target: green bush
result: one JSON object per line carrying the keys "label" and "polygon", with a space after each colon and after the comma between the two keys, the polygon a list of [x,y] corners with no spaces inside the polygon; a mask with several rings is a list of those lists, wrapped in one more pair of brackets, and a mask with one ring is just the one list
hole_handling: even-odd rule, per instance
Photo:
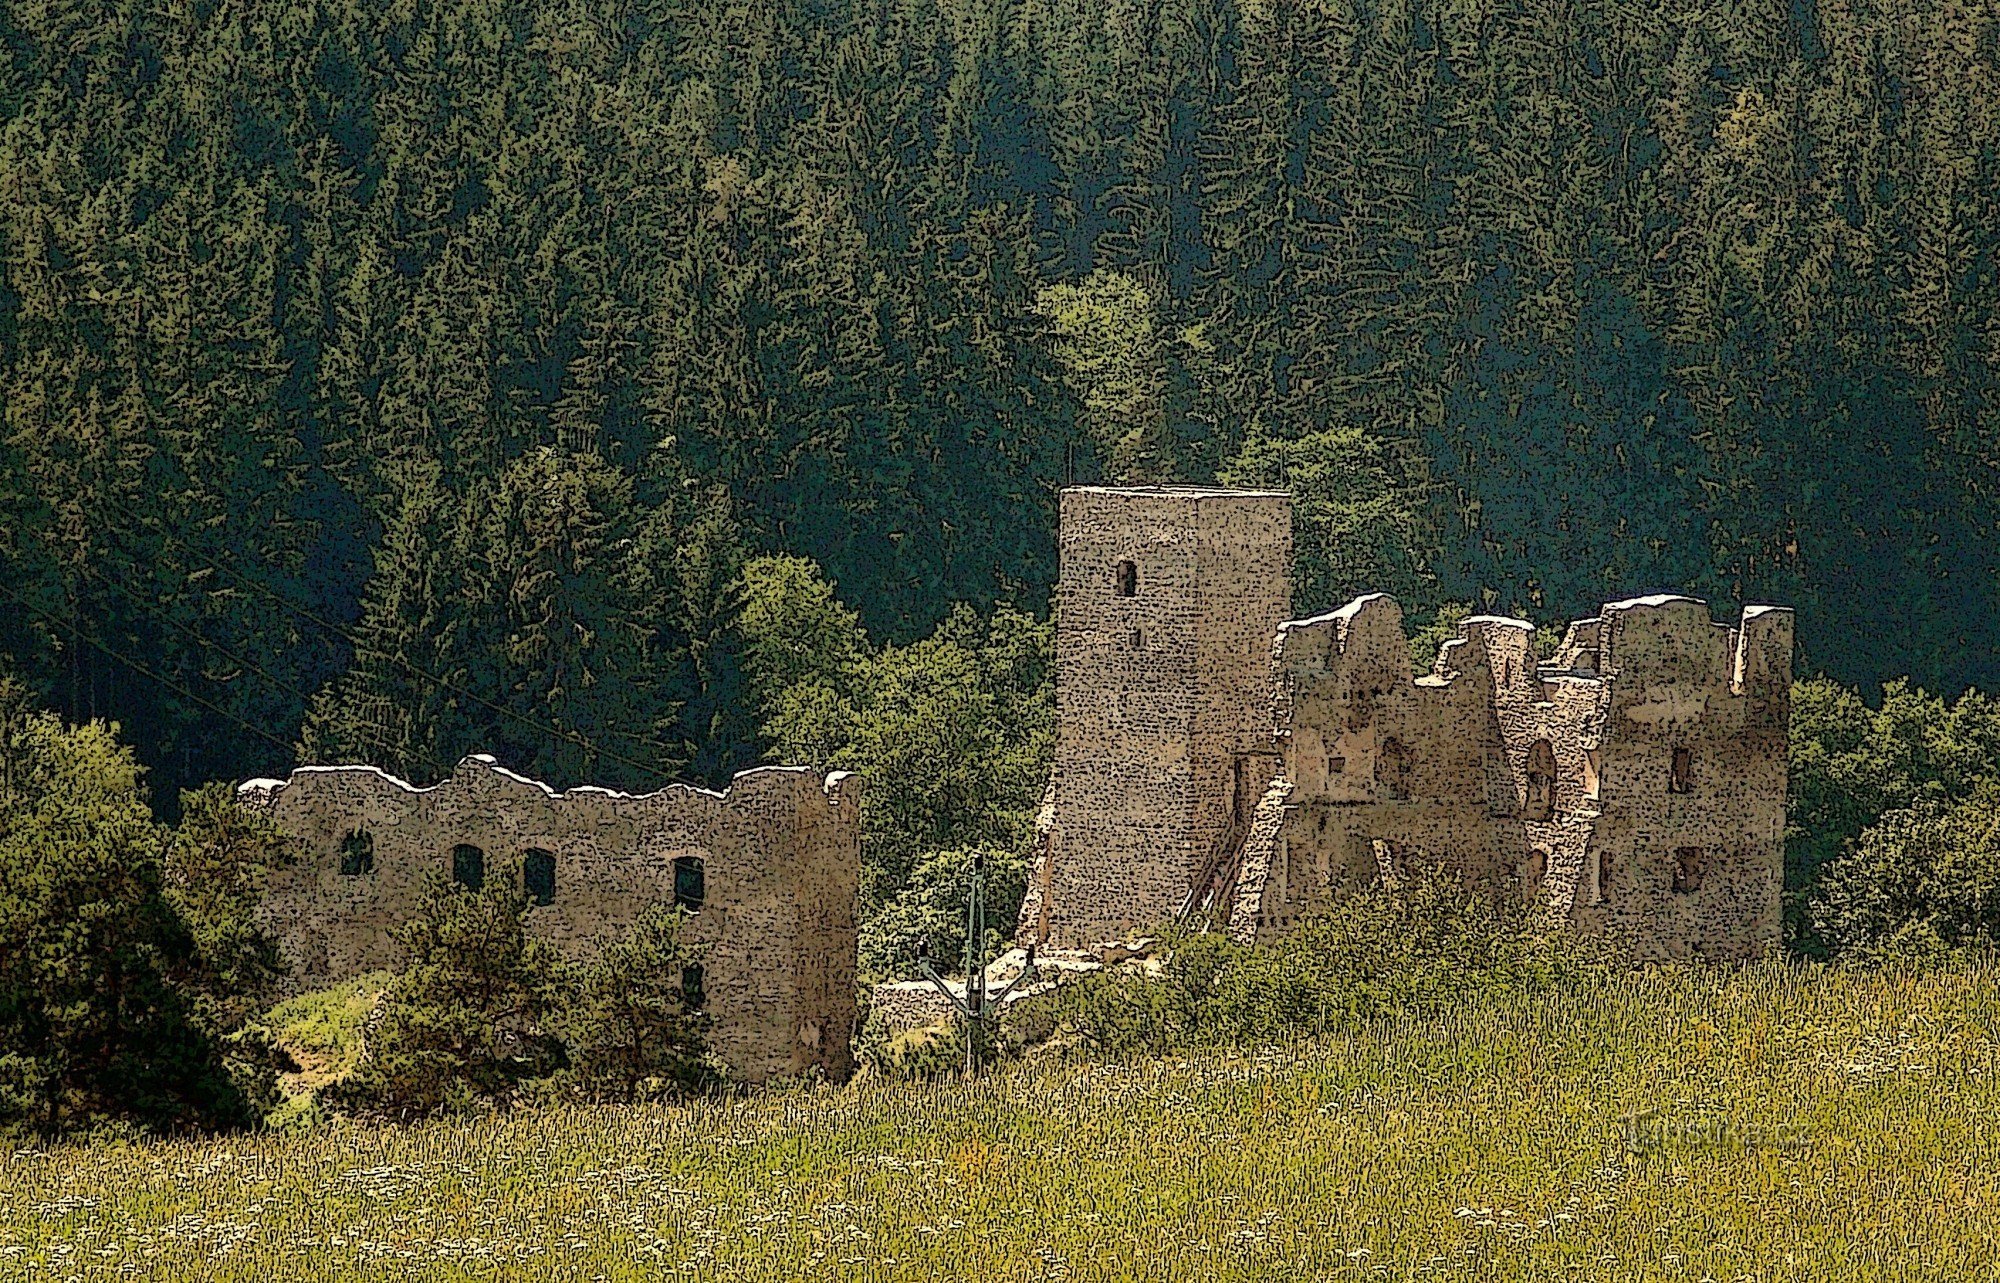
{"label": "green bush", "polygon": [[591,1100],[624,1102],[678,1095],[712,1084],[719,1078],[719,1067],[704,1050],[705,1016],[688,1005],[687,970],[697,959],[680,936],[687,914],[669,903],[648,909],[625,937],[607,948],[595,963],[573,969],[559,991],[556,1028],[569,1067],[541,1086],[544,1092],[575,1094]]}
{"label": "green bush", "polygon": [[860,930],[859,962],[865,976],[907,977],[915,973],[915,961],[924,951],[950,969],[952,961],[963,957],[972,862],[976,855],[984,854],[983,896],[988,926],[985,946],[990,957],[1012,934],[1026,888],[1028,863],[1023,854],[1007,848],[959,849],[925,853],[909,873],[907,885]]}
{"label": "green bush", "polygon": [[268,1054],[243,1028],[278,973],[276,955],[250,914],[262,873],[285,858],[283,844],[268,822],[242,809],[221,788],[185,795],[179,831],[156,825],[143,793],[140,767],[106,724],[66,727],[55,716],[27,711],[18,691],[0,682],[0,1131],[64,1132],[82,1129],[156,1131],[246,1124],[260,1115],[276,1078]]}
{"label": "green bush", "polygon": [[868,1061],[880,1075],[891,1081],[915,1081],[947,1078],[963,1072],[965,1053],[962,1030],[948,1025],[935,1025],[899,1032],[887,1038],[870,1051]]}
{"label": "green bush", "polygon": [[1814,927],[1833,949],[1865,955],[1912,957],[1959,949],[1990,949],[2000,942],[2000,809],[2000,784],[1988,783],[1967,800],[1952,802],[1927,797],[1908,807],[1891,811],[1827,866],[1812,905]]}
{"label": "green bush", "polygon": [[1302,922],[1295,932],[1252,949],[1212,933],[1170,937],[1170,957],[1158,976],[1135,970],[1105,972],[1065,987],[1057,997],[1062,1022],[1088,1045],[1103,1050],[1157,1053],[1198,1043],[1261,1041],[1347,1028],[1385,1015],[1487,1001],[1506,994],[1543,990],[1586,965],[1581,947],[1534,931],[1525,907],[1469,891],[1455,880],[1437,875],[1394,889],[1367,889]]}
{"label": "green bush", "polygon": [[681,938],[682,911],[657,905],[590,964],[570,964],[526,932],[527,903],[517,886],[495,881],[475,893],[438,878],[427,887],[420,912],[397,933],[408,952],[407,964],[393,976],[369,1020],[360,1065],[345,1082],[329,1085],[327,1096],[336,1107],[360,1112],[404,1117],[566,1097],[604,1102],[649,1099],[694,1090],[719,1076],[702,1045],[703,1019],[688,1003],[686,968],[695,960]]}
{"label": "green bush", "polygon": [[[1900,680],[1885,685],[1878,708],[1869,708],[1858,692],[1817,677],[1795,685],[1790,730],[1790,788],[1786,850],[1786,936],[1793,948],[1809,954],[1864,944],[1875,948],[1907,922],[1891,927],[1880,914],[1901,914],[1911,895],[1928,897],[1914,871],[1901,867],[1895,851],[1935,837],[1943,816],[1974,797],[2000,777],[2000,704],[1974,690],[1952,704]],[[1898,882],[1872,894],[1859,882],[1871,869]],[[1886,831],[1872,840],[1863,835],[1879,823]],[[1914,808],[1914,815],[1891,821],[1890,815]]]}
{"label": "green bush", "polygon": [[425,888],[419,912],[395,933],[407,952],[407,962],[391,982],[376,1010],[360,1069],[334,1096],[343,1106],[406,1117],[509,1099],[526,1083],[562,1068],[564,1052],[551,1027],[560,972],[553,951],[524,932],[525,899],[518,887],[498,879],[475,892],[434,876]]}

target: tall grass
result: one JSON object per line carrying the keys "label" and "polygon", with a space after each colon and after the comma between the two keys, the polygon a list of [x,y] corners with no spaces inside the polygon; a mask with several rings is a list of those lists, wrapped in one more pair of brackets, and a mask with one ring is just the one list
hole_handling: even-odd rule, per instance
{"label": "tall grass", "polygon": [[1259,1050],[1120,1061],[1029,1061],[976,1084],[857,1085],[626,1109],[556,1109],[405,1128],[342,1127],[194,1143],[82,1146],[13,1153],[0,1176],[0,1277],[286,1279],[1284,1279],[1961,1279],[1993,1277],[2000,1254],[2000,1085],[1994,1081],[2000,973],[1973,963],[1924,974],[1861,974],[1772,964],[1735,972],[1688,970],[1602,980]]}

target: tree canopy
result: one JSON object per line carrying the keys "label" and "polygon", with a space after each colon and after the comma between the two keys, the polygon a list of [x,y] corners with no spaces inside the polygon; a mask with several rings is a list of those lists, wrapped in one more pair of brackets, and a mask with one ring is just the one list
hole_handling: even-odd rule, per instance
{"label": "tree canopy", "polygon": [[280,771],[297,757],[366,756],[421,778],[480,748],[560,783],[722,779],[765,752],[743,567],[767,556],[811,559],[878,645],[912,645],[964,605],[1041,610],[1054,569],[1054,491],[1069,479],[1283,482],[1300,494],[1300,607],[1368,586],[1396,590],[1417,619],[1447,601],[1561,619],[1613,597],[1666,589],[1798,605],[1806,668],[1867,689],[1899,675],[1947,696],[2000,678],[2000,491],[1994,465],[2000,422],[2000,16],[1936,0],[1858,5],[1208,0],[612,4],[221,0],[194,7],[0,3],[0,653],[70,722],[116,718],[169,808],[181,785]]}

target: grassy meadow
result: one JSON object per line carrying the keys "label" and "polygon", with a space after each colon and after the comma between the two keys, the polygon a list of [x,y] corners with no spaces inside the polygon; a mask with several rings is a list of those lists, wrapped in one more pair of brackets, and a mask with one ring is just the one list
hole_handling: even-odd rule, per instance
{"label": "grassy meadow", "polygon": [[1285,1047],[1123,1064],[1051,1057],[1015,1064],[974,1085],[860,1083],[717,1098],[679,1107],[536,1111],[402,1128],[339,1126],[185,1143],[79,1145],[13,1152],[0,1176],[0,1277],[36,1279],[967,1279],[1980,1279],[2000,1276],[1999,971],[1977,965],[1893,976],[1773,964],[1744,971],[1666,972]]}

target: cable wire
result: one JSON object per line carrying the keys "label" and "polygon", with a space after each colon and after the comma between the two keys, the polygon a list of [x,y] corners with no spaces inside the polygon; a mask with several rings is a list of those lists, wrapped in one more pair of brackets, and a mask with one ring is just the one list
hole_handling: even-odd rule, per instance
{"label": "cable wire", "polygon": [[[192,627],[170,617],[159,603],[143,596],[121,582],[87,565],[80,567],[85,575],[114,589],[167,625],[184,634],[203,647],[215,651],[301,701],[302,706],[310,704],[314,696],[227,647],[208,638]],[[416,755],[442,777],[450,775],[453,771],[427,750],[419,749]]]}
{"label": "cable wire", "polygon": [[0,585],[0,592],[20,606],[69,633],[78,641],[94,648],[196,704],[222,717],[254,735],[273,744],[289,755],[296,752],[295,746],[210,701],[182,685],[84,632],[76,625],[36,605],[4,585]]}
{"label": "cable wire", "polygon": [[[149,522],[162,537],[176,541],[198,563],[269,597],[281,607],[346,641],[358,652],[376,654],[408,672],[492,712],[502,715],[550,736],[575,744],[588,752],[644,772],[664,782],[673,783],[673,777],[656,766],[643,763],[601,747],[580,731],[566,730],[488,700],[436,674],[427,671],[400,657],[366,644],[341,625],[326,620],[286,599],[272,588],[201,555],[183,536],[166,528],[107,496],[101,496],[105,503],[138,521]],[[642,745],[673,755],[677,751],[668,745],[631,736]]]}

